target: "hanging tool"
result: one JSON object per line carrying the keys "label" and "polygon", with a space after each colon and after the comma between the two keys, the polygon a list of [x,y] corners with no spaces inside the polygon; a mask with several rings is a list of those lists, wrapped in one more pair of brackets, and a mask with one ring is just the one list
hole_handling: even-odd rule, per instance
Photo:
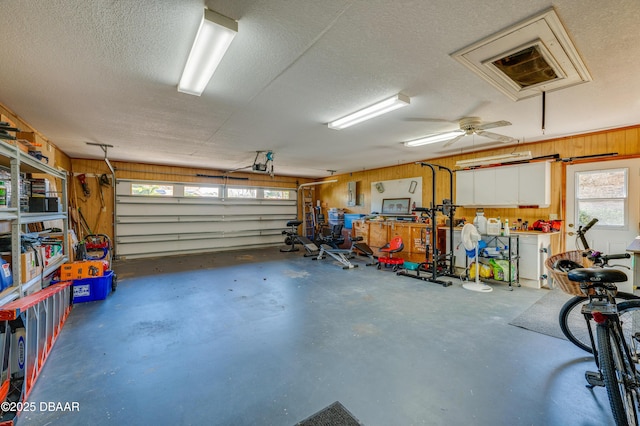
{"label": "hanging tool", "polygon": [[86,179],[86,175],[84,174],[79,174],[77,177],[81,184],[83,191],[84,195],[87,197],[89,197],[91,193],[87,182]]}
{"label": "hanging tool", "polygon": [[90,227],[89,227],[88,223],[85,218],[80,207],[78,207],[78,213],[80,218],[81,230],[85,230],[85,235],[89,235],[93,234]]}
{"label": "hanging tool", "polygon": [[103,185],[100,177],[95,175],[98,186],[100,202],[101,204],[101,211],[106,211],[106,207],[103,193],[102,189]]}

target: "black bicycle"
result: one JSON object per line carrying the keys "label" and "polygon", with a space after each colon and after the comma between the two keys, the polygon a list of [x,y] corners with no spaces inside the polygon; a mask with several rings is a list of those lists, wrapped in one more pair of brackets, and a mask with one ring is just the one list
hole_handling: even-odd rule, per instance
{"label": "black bicycle", "polygon": [[[590,386],[605,386],[615,422],[619,426],[638,425],[638,405],[640,401],[640,377],[636,369],[640,332],[636,331],[640,317],[640,300],[630,300],[616,304],[617,283],[627,281],[625,272],[611,268],[590,267],[592,268],[576,268],[567,273],[568,279],[579,284],[580,288],[588,297],[588,301],[582,305],[581,312],[585,321],[598,370],[585,372],[585,377]],[[595,323],[595,340],[592,324]]]}
{"label": "black bicycle", "polygon": [[[582,307],[586,301],[587,294],[581,294],[570,299],[564,304],[559,313],[559,324],[562,332],[569,341],[589,353],[593,353],[589,330],[582,312]],[[594,266],[604,268],[609,267],[609,260],[625,259],[630,257],[629,253],[609,255],[605,255],[590,248],[585,237],[586,232],[599,220],[594,218],[584,227],[580,226],[577,232],[576,244],[581,243],[582,247],[577,247],[582,253]],[[621,319],[632,316],[638,308],[635,304],[628,304],[623,302],[635,300],[640,300],[640,296],[624,292],[617,292],[614,297]],[[554,269],[564,272],[583,267],[583,265],[569,260],[560,260],[554,265]],[[625,336],[629,337],[630,330],[625,332]],[[631,323],[623,320],[623,330],[625,323]]]}

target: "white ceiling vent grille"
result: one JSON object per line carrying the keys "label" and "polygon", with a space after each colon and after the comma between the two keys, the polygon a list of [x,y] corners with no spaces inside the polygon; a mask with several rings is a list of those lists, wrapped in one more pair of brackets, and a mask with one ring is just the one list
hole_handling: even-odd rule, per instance
{"label": "white ceiling vent grille", "polygon": [[521,22],[511,27],[450,55],[515,101],[537,95],[543,91],[549,92],[590,81],[591,77],[553,8],[541,14]]}

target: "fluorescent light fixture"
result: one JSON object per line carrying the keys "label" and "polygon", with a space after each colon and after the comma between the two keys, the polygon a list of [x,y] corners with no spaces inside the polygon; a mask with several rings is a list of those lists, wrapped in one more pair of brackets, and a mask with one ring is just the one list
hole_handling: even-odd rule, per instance
{"label": "fluorescent light fixture", "polygon": [[410,98],[402,94],[398,94],[361,110],[334,121],[328,123],[328,127],[332,129],[343,129],[383,114],[405,106],[410,104]]}
{"label": "fluorescent light fixture", "polygon": [[405,142],[404,141],[404,145],[408,147],[414,147],[429,144],[445,141],[452,139],[465,133],[464,130],[459,129],[450,132],[431,135],[417,139]]}
{"label": "fluorescent light fixture", "polygon": [[505,163],[529,160],[532,159],[532,155],[530,151],[525,151],[521,152],[517,152],[505,154],[486,157],[465,160],[461,160],[456,162],[456,167],[463,168],[486,165],[500,164]]}
{"label": "fluorescent light fixture", "polygon": [[200,96],[206,87],[236,34],[238,30],[238,22],[208,9],[204,9],[204,14],[178,86],[178,91],[183,93]]}

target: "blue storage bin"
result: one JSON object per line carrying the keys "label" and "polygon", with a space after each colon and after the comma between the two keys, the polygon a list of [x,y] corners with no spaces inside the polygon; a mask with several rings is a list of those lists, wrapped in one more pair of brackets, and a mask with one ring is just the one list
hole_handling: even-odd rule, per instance
{"label": "blue storage bin", "polygon": [[73,280],[73,303],[79,303],[106,299],[112,288],[113,271],[109,270],[101,277],[94,277],[77,280]]}
{"label": "blue storage bin", "polygon": [[[106,299],[112,288],[113,276],[113,270],[105,271],[104,275],[100,277],[92,277],[83,279],[73,280],[73,303],[80,303]],[[58,282],[52,280],[50,284],[54,284]]]}
{"label": "blue storage bin", "polygon": [[349,229],[351,229],[353,220],[359,220],[365,216],[364,214],[344,214],[344,228]]}

